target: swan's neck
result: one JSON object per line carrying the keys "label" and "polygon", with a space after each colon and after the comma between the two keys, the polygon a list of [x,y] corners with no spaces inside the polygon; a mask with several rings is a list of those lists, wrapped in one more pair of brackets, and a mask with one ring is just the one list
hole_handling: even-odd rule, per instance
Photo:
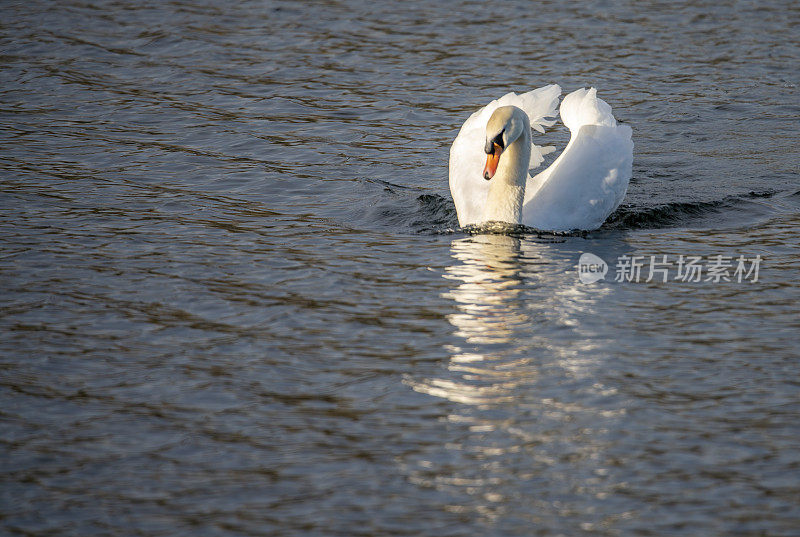
{"label": "swan's neck", "polygon": [[509,145],[501,155],[496,173],[490,181],[489,191],[484,211],[484,221],[497,221],[515,224],[521,223],[522,209],[530,161],[531,143],[529,127],[513,142]]}

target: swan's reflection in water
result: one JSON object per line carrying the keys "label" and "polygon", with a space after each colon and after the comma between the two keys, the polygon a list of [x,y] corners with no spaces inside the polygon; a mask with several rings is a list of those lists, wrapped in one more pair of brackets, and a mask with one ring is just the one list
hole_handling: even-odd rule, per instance
{"label": "swan's reflection in water", "polygon": [[603,386],[597,378],[607,344],[592,327],[595,305],[610,292],[608,285],[589,286],[579,283],[573,266],[580,252],[570,249],[569,245],[500,235],[478,235],[452,241],[453,263],[443,275],[454,283],[446,296],[454,301],[458,310],[449,317],[459,344],[447,348],[450,357],[446,372],[435,378],[406,379],[414,390],[453,402],[445,427],[450,435],[443,452],[429,452],[406,468],[411,479],[421,486],[445,490],[467,499],[449,507],[453,510],[478,512],[485,521],[497,521],[506,512],[530,512],[526,524],[571,513],[581,512],[583,529],[599,522],[592,517],[593,506],[585,504],[586,499],[602,502],[616,485],[610,482],[606,448],[609,426],[624,413],[613,389]]}
{"label": "swan's reflection in water", "polygon": [[456,334],[468,345],[447,349],[452,352],[449,369],[463,374],[461,379],[429,379],[415,386],[417,390],[461,403],[482,405],[512,400],[513,390],[523,380],[517,374],[528,358],[501,360],[517,331],[526,327],[532,322],[530,313],[519,306],[523,288],[522,268],[520,261],[520,238],[501,235],[480,235],[452,242],[452,255],[457,262],[446,269],[445,278],[453,280],[455,287],[446,296],[458,304],[459,313],[452,314],[447,318],[456,329]]}
{"label": "swan's reflection in water", "polygon": [[449,320],[460,330],[456,333],[471,343],[505,343],[513,335],[515,326],[529,322],[530,318],[525,311],[514,306],[522,291],[522,282],[520,260],[520,239],[501,235],[484,235],[453,243],[453,257],[462,263],[448,266],[446,278],[453,280],[459,285],[447,296],[458,303],[463,313],[452,315]]}

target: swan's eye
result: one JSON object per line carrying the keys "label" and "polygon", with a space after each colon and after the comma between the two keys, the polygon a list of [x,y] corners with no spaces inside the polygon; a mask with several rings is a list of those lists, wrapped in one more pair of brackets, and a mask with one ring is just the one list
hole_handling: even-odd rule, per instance
{"label": "swan's eye", "polygon": [[486,143],[484,150],[486,154],[493,154],[498,146],[500,150],[504,149],[503,135],[504,131],[501,131],[500,133]]}
{"label": "swan's eye", "polygon": [[502,149],[504,149],[504,145],[503,138],[504,131],[501,131],[492,141],[492,143],[497,145],[498,146]]}

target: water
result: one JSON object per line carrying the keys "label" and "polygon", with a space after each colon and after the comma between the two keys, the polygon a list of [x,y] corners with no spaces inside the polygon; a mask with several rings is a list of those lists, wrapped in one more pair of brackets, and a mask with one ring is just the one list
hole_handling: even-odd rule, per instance
{"label": "water", "polygon": [[[4,4],[0,64],[0,327],[2,475],[0,525],[8,535],[226,535],[322,536],[795,535],[800,524],[800,384],[797,380],[800,117],[800,8],[787,1],[735,3],[528,3],[256,2],[35,2]],[[600,231],[574,236],[471,234],[458,230],[447,184],[448,146],[470,112],[509,90],[521,91],[554,82],[570,90],[593,84],[635,134],[634,176],[624,205]],[[624,256],[762,257],[758,281],[698,282],[667,281],[615,281],[616,261]],[[580,284],[575,266],[586,251],[609,262],[605,281]],[[536,142],[564,145],[569,134],[556,126]]]}

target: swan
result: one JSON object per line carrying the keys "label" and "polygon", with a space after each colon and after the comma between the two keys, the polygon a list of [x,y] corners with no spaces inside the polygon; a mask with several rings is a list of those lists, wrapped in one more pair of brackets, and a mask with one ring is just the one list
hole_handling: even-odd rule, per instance
{"label": "swan", "polygon": [[450,149],[449,166],[449,183],[460,226],[496,221],[523,225],[544,231],[596,230],[618,206],[624,198],[631,175],[633,152],[630,126],[617,124],[610,106],[596,95],[596,88],[576,90],[565,97],[560,105],[560,116],[571,135],[567,146],[549,167],[532,177],[528,170],[538,167],[554,148],[537,146],[531,142],[531,128],[544,134],[544,128],[554,125],[561,88],[554,84],[520,94],[509,93],[473,113],[463,124]]}

